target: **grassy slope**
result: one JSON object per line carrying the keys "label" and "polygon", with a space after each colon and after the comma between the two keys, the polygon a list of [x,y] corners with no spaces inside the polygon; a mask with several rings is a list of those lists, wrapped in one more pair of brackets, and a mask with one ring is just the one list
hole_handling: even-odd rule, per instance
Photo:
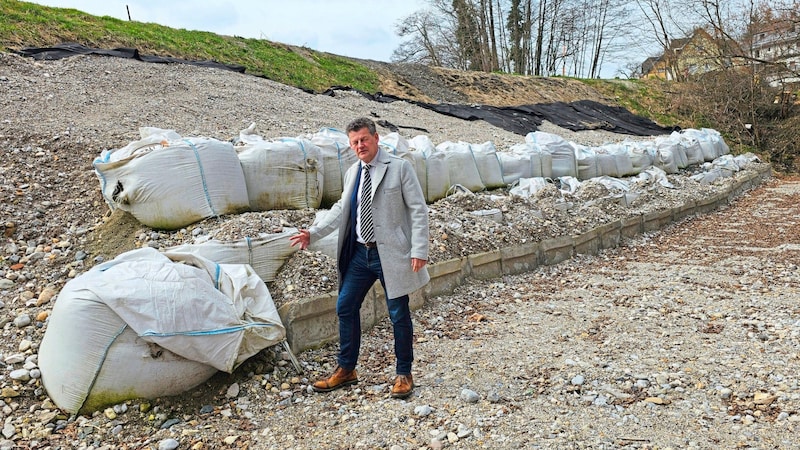
{"label": "grassy slope", "polygon": [[369,92],[376,92],[379,81],[377,74],[360,64],[339,56],[302,49],[295,51],[290,47],[263,40],[219,35],[208,32],[175,29],[155,24],[93,16],[74,9],[53,8],[12,0],[0,0],[0,41],[4,48],[19,50],[24,47],[46,47],[65,42],[78,42],[90,47],[107,48],[127,47],[136,48],[143,54],[167,56],[193,60],[212,60],[227,64],[243,65],[249,73],[262,76],[288,85],[320,91],[334,85],[345,85]]}
{"label": "grassy slope", "polygon": [[[19,50],[24,47],[46,47],[65,42],[77,42],[90,47],[107,48],[127,47],[136,48],[144,55],[168,56],[192,60],[209,60],[245,66],[247,73],[261,76],[288,85],[318,91],[337,85],[349,86],[373,94],[379,89],[380,81],[378,74],[369,68],[348,58],[285,45],[264,40],[220,35],[208,32],[169,28],[158,24],[119,20],[115,18],[93,16],[74,9],[53,8],[14,0],[0,0],[0,41],[5,49]],[[635,113],[650,118],[663,125],[674,125],[680,120],[658,112],[666,110],[664,96],[658,93],[658,86],[637,80],[580,80]]]}

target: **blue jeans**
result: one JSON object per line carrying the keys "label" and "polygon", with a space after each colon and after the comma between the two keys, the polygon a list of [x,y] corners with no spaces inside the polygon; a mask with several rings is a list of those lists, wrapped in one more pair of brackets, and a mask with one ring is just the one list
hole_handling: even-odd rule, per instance
{"label": "blue jeans", "polygon": [[[336,308],[339,321],[340,350],[337,363],[344,369],[351,370],[355,368],[358,360],[361,338],[360,308],[367,293],[375,281],[379,279],[385,290],[385,284],[377,249],[368,249],[362,245],[358,244],[342,281]],[[394,345],[396,360],[396,374],[401,375],[410,375],[413,358],[413,331],[408,294],[394,299],[387,299],[387,307],[394,331]]]}

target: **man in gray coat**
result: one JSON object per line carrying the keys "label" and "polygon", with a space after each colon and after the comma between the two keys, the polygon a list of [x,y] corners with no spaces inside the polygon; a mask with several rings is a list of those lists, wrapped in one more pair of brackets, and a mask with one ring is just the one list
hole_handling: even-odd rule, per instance
{"label": "man in gray coat", "polygon": [[375,124],[370,118],[359,118],[350,123],[346,129],[351,147],[360,160],[346,171],[342,197],[317,224],[290,237],[292,246],[299,245],[303,250],[314,240],[323,238],[338,228],[337,262],[339,277],[339,292],[336,309],[339,320],[340,347],[337,368],[331,376],[314,383],[313,389],[318,392],[326,392],[358,382],[356,367],[361,339],[360,307],[367,293],[376,280],[380,280],[386,294],[388,312],[393,325],[397,375],[391,391],[393,398],[405,398],[411,394],[414,386],[411,372],[413,357],[413,333],[408,294],[424,286],[430,278],[426,267],[429,241],[428,226],[428,210],[421,187],[414,170],[409,162],[381,150]]}

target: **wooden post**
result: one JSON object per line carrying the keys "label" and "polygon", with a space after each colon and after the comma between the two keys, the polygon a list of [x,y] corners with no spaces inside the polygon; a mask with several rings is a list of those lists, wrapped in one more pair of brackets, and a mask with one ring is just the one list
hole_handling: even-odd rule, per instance
{"label": "wooden post", "polygon": [[130,12],[129,5],[126,5],[127,14],[128,16],[128,20],[131,21],[131,17]]}

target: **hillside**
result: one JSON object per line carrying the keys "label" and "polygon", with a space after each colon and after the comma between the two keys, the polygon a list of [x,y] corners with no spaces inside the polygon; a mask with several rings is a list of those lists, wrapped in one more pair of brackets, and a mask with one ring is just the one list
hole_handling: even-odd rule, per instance
{"label": "hillside", "polygon": [[248,74],[260,76],[288,85],[320,92],[334,86],[349,86],[368,93],[378,92],[416,101],[436,103],[441,102],[503,106],[587,100],[626,107],[633,112],[652,119],[664,126],[680,125],[685,127],[690,125],[662,112],[668,109],[657,84],[644,84],[638,81],[602,80],[580,80],[556,77],[548,78],[462,71],[411,64],[398,64],[356,59],[260,39],[248,39],[236,36],[223,36],[201,31],[178,30],[156,24],[93,16],[74,9],[53,8],[12,0],[0,0],[0,41],[5,49],[16,52],[24,48],[49,47],[67,42],[76,42],[89,47],[108,49],[123,47],[136,49],[142,54],[201,61],[210,60],[243,67]]}

